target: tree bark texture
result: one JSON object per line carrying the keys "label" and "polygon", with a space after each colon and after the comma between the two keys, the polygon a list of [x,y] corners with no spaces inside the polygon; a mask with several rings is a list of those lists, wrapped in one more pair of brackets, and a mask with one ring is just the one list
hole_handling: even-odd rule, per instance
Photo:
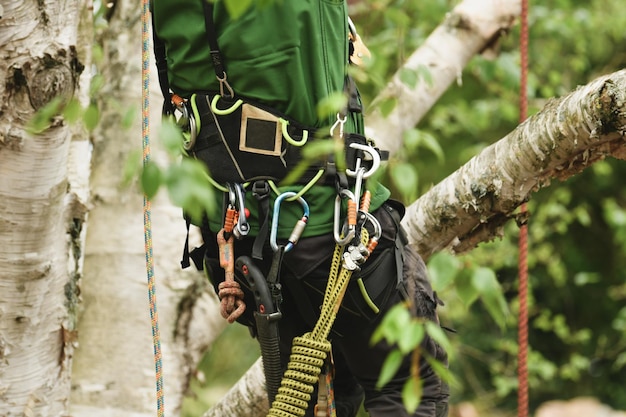
{"label": "tree bark texture", "polygon": [[232,417],[255,416],[266,416],[269,410],[269,404],[266,392],[264,388],[265,384],[262,362],[260,357],[228,392],[219,403],[203,414],[203,417]]}
{"label": "tree bark texture", "polygon": [[[395,153],[401,148],[404,134],[407,130],[413,129],[447,89],[455,82],[461,83],[462,71],[474,55],[495,49],[500,37],[510,29],[521,10],[521,0],[506,1],[500,0],[464,0],[453,9],[420,47],[414,52],[377,97],[372,106],[374,110],[366,116],[366,134],[375,141],[377,146]],[[402,81],[402,72],[407,71],[416,71],[418,75],[425,69],[432,75],[428,81],[422,79],[412,88]],[[390,114],[384,115],[376,102],[393,99],[396,104]]]}
{"label": "tree bark texture", "polygon": [[425,258],[446,247],[456,252],[471,250],[480,242],[489,240],[500,234],[502,224],[513,217],[515,209],[530,197],[531,193],[550,184],[552,178],[564,180],[581,171],[595,162],[610,156],[626,160],[626,69],[597,79],[562,98],[550,100],[541,111],[528,119],[506,137],[488,147],[408,207],[404,222],[411,242]]}
{"label": "tree bark texture", "polygon": [[80,275],[79,264],[73,255],[80,252],[80,239],[85,213],[81,196],[72,192],[73,183],[68,181],[68,162],[72,130],[61,116],[51,117],[49,127],[39,134],[28,134],[25,127],[35,113],[56,98],[66,103],[74,95],[82,68],[75,49],[80,2],[27,1],[23,2],[3,2],[0,23],[0,48],[3,58],[0,62],[0,89],[2,122],[0,126],[0,254],[0,416],[67,416],[70,380],[70,366],[76,340],[75,310],[78,301],[77,282]]}
{"label": "tree bark texture", "polygon": [[[141,154],[142,140],[138,106],[141,101],[141,75],[140,8],[135,1],[117,1],[109,14],[108,27],[102,35],[104,62],[100,70],[104,85],[97,98],[101,117],[99,125],[93,134],[94,152],[91,182],[91,208],[87,235],[79,326],[80,348],[76,353],[72,375],[71,411],[73,417],[119,417],[156,415],[156,388],[143,230],[142,197],[135,184],[129,187],[122,186],[124,173],[132,155]],[[185,224],[180,209],[172,205],[165,194],[160,194],[152,204],[152,234],[157,300],[163,362],[163,375],[166,415],[179,416],[183,397],[201,356],[227,324],[219,315],[216,298],[203,275],[192,268],[182,271],[179,263],[185,237]],[[155,73],[151,78],[151,131],[152,159],[164,163],[163,151],[159,148],[158,131],[162,98]],[[124,129],[123,121],[130,114],[134,115],[132,124]]]}

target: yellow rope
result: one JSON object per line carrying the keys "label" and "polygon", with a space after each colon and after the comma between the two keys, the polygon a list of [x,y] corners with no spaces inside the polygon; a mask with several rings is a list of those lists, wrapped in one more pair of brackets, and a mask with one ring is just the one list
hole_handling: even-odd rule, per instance
{"label": "yellow rope", "polygon": [[[305,413],[314,390],[313,386],[319,379],[324,362],[331,350],[331,344],[327,339],[348,286],[353,271],[341,267],[344,246],[336,245],[333,257],[323,301],[320,316],[312,332],[307,333],[300,337],[294,338],[289,362],[276,397],[272,404],[267,417],[302,417]],[[363,228],[362,241],[365,245],[369,238],[367,231]]]}

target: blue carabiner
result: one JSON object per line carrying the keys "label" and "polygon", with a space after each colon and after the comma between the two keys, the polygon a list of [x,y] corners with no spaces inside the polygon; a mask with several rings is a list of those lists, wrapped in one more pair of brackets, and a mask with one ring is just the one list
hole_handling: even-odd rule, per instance
{"label": "blue carabiner", "polygon": [[[286,245],[285,244],[284,252],[291,251],[299,239],[307,223],[310,213],[308,204],[300,195],[296,200],[300,203],[303,209],[303,217],[298,221],[294,227]],[[297,193],[290,191],[280,194],[275,200],[274,205],[272,222],[270,234],[270,245],[273,251],[278,251],[279,247],[277,243],[277,235],[280,206],[283,200],[297,195]]]}

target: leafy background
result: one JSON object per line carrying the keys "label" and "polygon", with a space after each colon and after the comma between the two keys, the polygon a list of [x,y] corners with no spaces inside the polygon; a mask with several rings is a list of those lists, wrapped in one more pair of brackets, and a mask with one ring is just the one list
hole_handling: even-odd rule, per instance
{"label": "leafy background", "polygon": [[[544,401],[592,395],[613,408],[626,410],[626,298],[626,193],[622,180],[626,175],[626,163],[610,160],[598,163],[566,182],[556,182],[536,193],[529,202],[530,350],[529,357],[530,403],[532,411]],[[428,260],[433,284],[446,305],[440,309],[443,324],[458,331],[450,337],[454,352],[451,369],[458,382],[452,388],[451,402],[472,401],[487,414],[514,415],[516,407],[518,244],[519,230],[515,224],[507,224],[503,239],[483,245],[462,257],[441,253]],[[389,162],[384,180],[396,197],[410,203],[485,147],[506,135],[518,125],[519,79],[519,24],[501,40],[496,58],[476,56],[463,73],[460,84],[452,86],[414,130],[407,135],[403,155]],[[553,0],[545,2],[530,1],[530,67],[528,93],[530,115],[543,107],[549,98],[561,96],[598,76],[626,67],[626,13],[621,0]],[[405,58],[424,41],[457,2],[442,0],[362,0],[351,6],[351,17],[374,57],[365,70],[356,74],[365,104],[371,102]],[[258,356],[258,348],[242,326],[231,326],[205,358],[186,404],[187,415],[198,415],[238,379]],[[407,82],[428,82],[428,72],[402,75]]]}

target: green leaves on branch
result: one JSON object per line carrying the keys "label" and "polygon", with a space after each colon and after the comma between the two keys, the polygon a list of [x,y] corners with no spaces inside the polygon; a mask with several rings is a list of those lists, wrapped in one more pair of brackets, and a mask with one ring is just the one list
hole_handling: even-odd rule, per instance
{"label": "green leaves on branch", "polygon": [[[140,179],[141,188],[148,199],[154,198],[161,187],[166,187],[169,197],[173,204],[182,208],[195,221],[200,221],[205,213],[215,211],[217,206],[214,194],[214,188],[209,178],[209,174],[204,164],[192,158],[184,157],[179,161],[174,162],[163,168],[153,161],[146,161],[141,172]],[[169,155],[173,158],[180,157],[183,153],[182,145],[183,141],[182,134],[171,121],[164,120],[159,135],[160,139]]]}
{"label": "green leaves on branch", "polygon": [[434,289],[439,292],[448,287],[454,287],[457,297],[464,303],[466,310],[479,299],[491,317],[501,330],[505,329],[509,311],[508,305],[504,296],[504,292],[493,270],[485,267],[479,267],[464,264],[461,260],[446,252],[439,252],[429,259],[428,267]]}
{"label": "green leaves on branch", "polygon": [[421,359],[427,360],[440,377],[449,382],[453,382],[452,376],[447,369],[446,365],[436,360],[420,347],[427,335],[447,351],[452,353],[451,345],[442,329],[436,323],[412,316],[407,305],[403,304],[397,304],[383,318],[381,323],[372,336],[372,344],[378,343],[382,341],[395,346],[384,362],[377,383],[377,387],[381,388],[391,381],[409,355],[411,377],[403,387],[403,403],[408,412],[412,414],[419,405],[422,394],[422,383],[419,373],[419,363]]}
{"label": "green leaves on branch", "polygon": [[26,128],[27,132],[34,135],[41,134],[51,127],[62,125],[63,121],[72,124],[82,120],[83,124],[88,131],[92,131],[96,126],[100,117],[100,113],[96,105],[91,104],[84,108],[77,99],[73,98],[66,102],[63,101],[61,97],[56,97],[37,111],[27,123]]}

